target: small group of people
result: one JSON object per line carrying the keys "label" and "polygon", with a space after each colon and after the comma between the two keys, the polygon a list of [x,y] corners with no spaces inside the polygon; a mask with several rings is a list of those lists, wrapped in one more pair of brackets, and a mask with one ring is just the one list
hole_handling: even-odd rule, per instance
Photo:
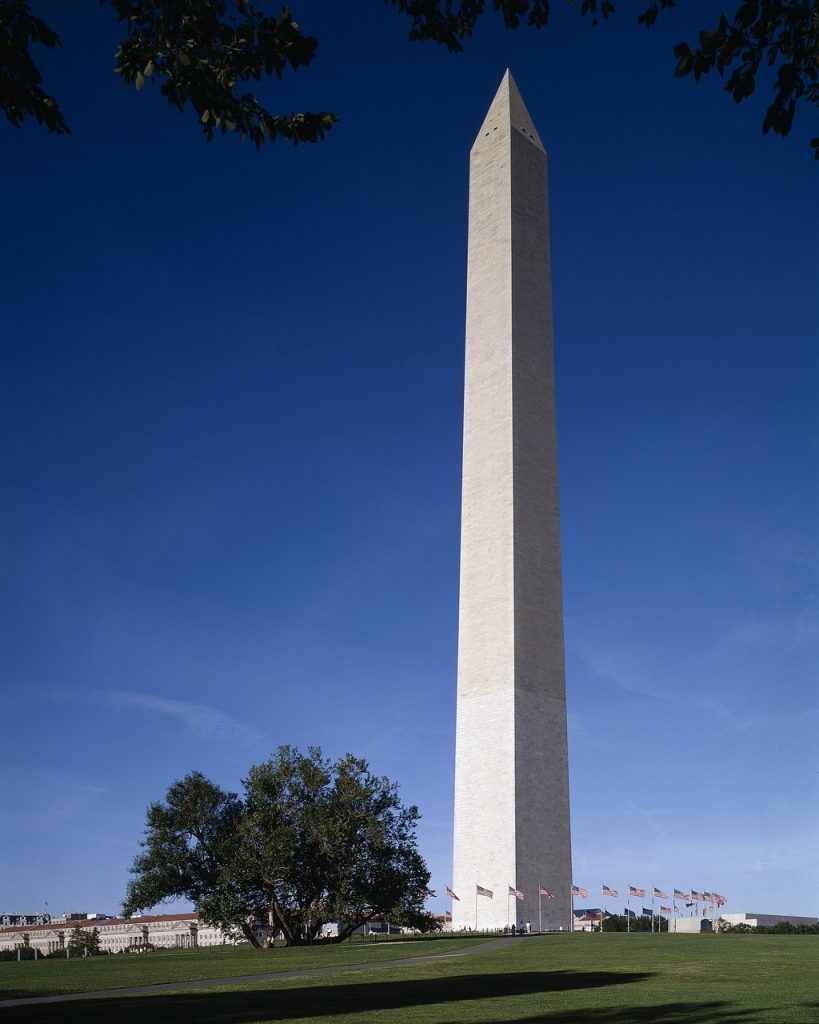
{"label": "small group of people", "polygon": [[510,928],[506,930],[513,935],[520,934],[531,934],[531,924],[529,921],[525,922],[520,921],[517,925],[513,922]]}

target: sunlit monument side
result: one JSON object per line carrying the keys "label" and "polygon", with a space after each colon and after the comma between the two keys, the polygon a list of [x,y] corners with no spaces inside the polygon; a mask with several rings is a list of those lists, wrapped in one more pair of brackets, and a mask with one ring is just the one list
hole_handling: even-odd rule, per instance
{"label": "sunlit monument side", "polygon": [[[567,928],[570,918],[571,866],[563,625],[546,153],[510,73],[506,72],[473,146],[470,161],[468,268],[455,798],[453,928],[501,928],[512,922],[530,921],[533,927]],[[555,896],[539,902],[538,894],[541,885]],[[477,885],[494,893],[492,898],[477,894]],[[523,893],[523,900],[508,896],[510,887]]]}

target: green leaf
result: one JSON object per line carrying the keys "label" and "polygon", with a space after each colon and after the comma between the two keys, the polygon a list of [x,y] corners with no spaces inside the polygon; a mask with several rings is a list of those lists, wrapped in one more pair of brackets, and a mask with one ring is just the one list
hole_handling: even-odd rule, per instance
{"label": "green leaf", "polygon": [[676,77],[681,77],[691,72],[693,61],[693,56],[689,54],[681,58],[676,65],[674,73]]}

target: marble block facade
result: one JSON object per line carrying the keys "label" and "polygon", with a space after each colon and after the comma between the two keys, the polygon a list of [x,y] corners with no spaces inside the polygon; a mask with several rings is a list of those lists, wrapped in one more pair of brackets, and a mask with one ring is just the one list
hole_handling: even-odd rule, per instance
{"label": "marble block facade", "polygon": [[[569,927],[571,871],[562,598],[546,153],[511,75],[507,70],[471,150],[470,167],[463,470],[453,889],[460,899],[453,906],[453,928],[501,928],[513,921],[530,921],[536,929],[539,918],[538,893],[541,885],[556,897],[542,902],[543,928]],[[477,896],[476,885],[492,891],[494,897]],[[523,893],[523,900],[507,896],[510,887]]]}

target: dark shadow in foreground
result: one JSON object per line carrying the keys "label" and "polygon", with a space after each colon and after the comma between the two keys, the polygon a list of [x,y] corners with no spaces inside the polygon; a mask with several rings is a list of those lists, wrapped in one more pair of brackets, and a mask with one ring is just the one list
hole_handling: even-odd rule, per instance
{"label": "dark shadow in foreground", "polygon": [[177,1024],[244,1024],[248,1021],[275,1021],[286,1019],[318,1018],[363,1011],[398,1010],[406,1007],[539,994],[634,983],[652,976],[642,972],[581,972],[557,971],[453,976],[437,978],[288,987],[271,987],[265,990],[225,992],[212,990],[196,990],[165,995],[87,999],[2,1009],[4,1024],[31,1024],[35,1021],[86,1024],[119,1024],[172,1021]]}

